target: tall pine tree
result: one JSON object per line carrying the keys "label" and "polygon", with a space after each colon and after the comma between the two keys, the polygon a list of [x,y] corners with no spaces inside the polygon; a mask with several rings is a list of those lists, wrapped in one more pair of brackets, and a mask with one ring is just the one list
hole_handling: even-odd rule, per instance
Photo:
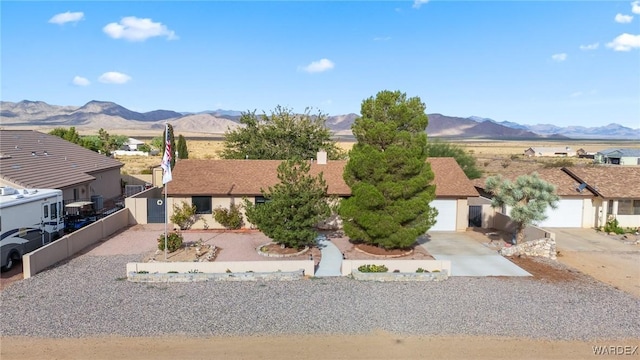
{"label": "tall pine tree", "polygon": [[418,97],[408,98],[401,92],[381,91],[374,97],[364,100],[361,107],[361,117],[354,122],[352,129],[357,141],[349,154],[349,159],[344,172],[344,179],[351,188],[352,196],[342,201],[339,208],[339,212],[343,220],[344,230],[353,242],[361,242],[389,249],[411,247],[419,237],[435,224],[436,210],[428,205],[435,197],[435,187],[432,183],[434,176],[427,159],[426,147],[427,139],[425,131],[429,120],[425,112],[425,106]]}
{"label": "tall pine tree", "polygon": [[181,159],[187,159],[189,158],[189,154],[186,142],[186,140],[183,135],[179,135],[178,139],[177,148],[178,158]]}

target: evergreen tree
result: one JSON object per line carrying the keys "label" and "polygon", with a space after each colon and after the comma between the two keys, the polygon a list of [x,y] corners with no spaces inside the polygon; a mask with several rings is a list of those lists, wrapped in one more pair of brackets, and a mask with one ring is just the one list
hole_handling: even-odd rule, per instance
{"label": "evergreen tree", "polygon": [[186,140],[183,135],[179,135],[178,139],[177,148],[178,158],[181,159],[188,159],[189,157],[189,153],[187,147]]}
{"label": "evergreen tree", "polygon": [[426,145],[427,139],[425,131],[429,120],[425,112],[425,106],[418,97],[408,98],[401,92],[381,91],[374,97],[364,100],[361,107],[361,117],[355,120],[352,130],[357,142],[349,153],[349,159],[344,172],[344,179],[351,188],[352,196],[342,201],[339,208],[339,212],[343,220],[344,232],[355,242],[361,242],[389,249],[411,247],[419,237],[435,224],[436,210],[428,205],[435,197],[435,187],[432,183],[434,176],[427,161]]}
{"label": "evergreen tree", "polygon": [[263,204],[256,205],[245,199],[244,204],[248,220],[276,243],[293,248],[301,248],[315,243],[316,233],[314,227],[320,221],[330,216],[331,210],[327,200],[327,185],[321,173],[317,176],[308,175],[310,168],[309,162],[299,159],[287,160],[278,165],[278,178],[280,182],[266,191],[262,189],[262,194],[268,200]]}
{"label": "evergreen tree", "polygon": [[539,178],[537,173],[520,176],[513,182],[507,179],[503,179],[500,175],[487,178],[486,183],[486,190],[493,195],[492,202],[492,206],[496,208],[506,206],[511,207],[509,215],[516,224],[516,243],[521,243],[524,239],[524,231],[526,227],[534,222],[545,220],[546,218],[545,212],[547,207],[556,208],[559,198],[556,192],[555,186]]}
{"label": "evergreen tree", "polygon": [[[168,124],[168,128],[170,141],[171,149],[171,169],[173,169],[175,165],[176,158],[175,153],[176,155],[176,147],[173,128],[171,124]],[[166,149],[166,129],[163,133],[161,154],[163,154]]]}

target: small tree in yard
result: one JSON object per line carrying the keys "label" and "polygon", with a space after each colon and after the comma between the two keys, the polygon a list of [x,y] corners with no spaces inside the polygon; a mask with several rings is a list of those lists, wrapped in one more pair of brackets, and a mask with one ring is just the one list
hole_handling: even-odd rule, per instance
{"label": "small tree in yard", "polygon": [[331,212],[327,197],[327,185],[321,173],[317,176],[309,176],[310,165],[305,161],[298,159],[283,161],[278,167],[278,178],[280,182],[266,191],[262,190],[263,195],[267,201],[263,204],[256,205],[245,199],[244,204],[248,220],[276,243],[291,248],[301,248],[314,244],[317,235],[314,228],[318,222],[330,216]]}
{"label": "small tree in yard", "polygon": [[555,186],[539,178],[536,172],[531,175],[527,175],[519,176],[514,182],[504,179],[500,176],[489,177],[486,181],[486,190],[493,194],[492,205],[495,208],[506,205],[512,208],[509,215],[516,224],[516,243],[520,243],[524,241],[524,231],[526,227],[534,222],[545,220],[546,218],[545,212],[547,207],[556,208],[559,198],[556,192]]}
{"label": "small tree in yard", "polygon": [[362,242],[387,249],[408,248],[435,223],[437,210],[428,205],[435,197],[435,187],[432,183],[434,176],[429,163],[426,162],[427,154],[426,148],[427,138],[425,131],[428,121],[424,105],[418,97],[408,98],[401,92],[381,91],[374,97],[364,100],[361,107],[362,117],[355,120],[352,129],[357,142],[349,153],[349,159],[343,175],[345,181],[350,187],[353,195],[349,198],[342,200],[339,209],[345,232],[354,242]]}

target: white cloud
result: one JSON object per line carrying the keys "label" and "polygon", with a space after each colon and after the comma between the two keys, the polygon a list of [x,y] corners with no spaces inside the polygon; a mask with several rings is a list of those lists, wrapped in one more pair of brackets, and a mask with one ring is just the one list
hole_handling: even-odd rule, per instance
{"label": "white cloud", "polygon": [[640,1],[635,1],[631,3],[632,7],[632,13],[636,14],[640,14]]}
{"label": "white cloud", "polygon": [[311,62],[309,65],[303,67],[299,67],[299,69],[306,72],[311,73],[323,72],[334,68],[335,65],[331,60],[324,58],[323,59],[316,61]]}
{"label": "white cloud", "polygon": [[48,22],[50,23],[62,25],[69,22],[77,22],[83,19],[84,17],[84,13],[82,12],[71,12],[67,11],[67,12],[54,15]]}
{"label": "white cloud", "polygon": [[585,45],[580,45],[580,50],[594,50],[598,48],[599,47],[599,43],[596,42],[596,43]]}
{"label": "white cloud", "polygon": [[562,62],[566,60],[567,58],[567,54],[565,53],[558,53],[560,54],[555,54],[551,56],[552,60],[556,61],[557,62]]}
{"label": "white cloud", "polygon": [[90,85],[90,81],[86,78],[79,76],[75,76],[72,81],[73,84],[79,86],[86,86]]}
{"label": "white cloud", "polygon": [[629,51],[634,48],[640,48],[640,35],[635,35],[624,33],[617,37],[611,42],[606,45],[607,47],[611,48],[615,51]]}
{"label": "white cloud", "polygon": [[124,84],[128,82],[132,79],[130,76],[123,73],[115,72],[106,72],[100,76],[98,80],[103,83],[112,84]]}
{"label": "white cloud", "polygon": [[174,40],[178,39],[174,31],[168,29],[166,26],[159,22],[153,22],[152,19],[146,18],[139,18],[131,16],[122,18],[119,23],[109,23],[102,29],[107,35],[115,39],[123,39],[131,41],[144,41],[149,38],[154,37],[165,37],[169,40]]}
{"label": "white cloud", "polygon": [[633,16],[631,15],[625,15],[618,13],[615,17],[615,21],[618,23],[629,23],[633,20]]}
{"label": "white cloud", "polygon": [[414,0],[413,4],[413,8],[419,9],[417,8],[419,8],[424,4],[428,3],[429,0]]}

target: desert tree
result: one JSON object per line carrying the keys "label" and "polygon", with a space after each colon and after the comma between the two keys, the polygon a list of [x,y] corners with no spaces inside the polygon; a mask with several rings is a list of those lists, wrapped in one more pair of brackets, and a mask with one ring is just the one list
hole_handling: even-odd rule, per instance
{"label": "desert tree", "polygon": [[545,213],[548,206],[555,209],[559,200],[555,186],[538,177],[537,172],[530,175],[523,175],[516,178],[513,182],[499,175],[487,178],[485,189],[492,194],[492,207],[497,208],[502,208],[507,205],[510,208],[509,215],[516,225],[516,243],[521,243],[524,239],[524,231],[527,226],[535,222],[542,221],[546,219]]}
{"label": "desert tree", "polygon": [[298,115],[288,108],[278,106],[269,114],[257,115],[255,111],[243,113],[238,121],[244,126],[232,130],[228,129],[224,138],[224,148],[221,153],[221,157],[227,159],[259,159],[282,160],[292,159],[298,157],[304,159],[311,159],[316,157],[318,151],[322,149],[326,151],[329,159],[337,159],[343,157],[343,153],[332,138],[332,134],[326,125],[326,115],[320,113],[312,115],[309,108],[305,109],[304,113]]}
{"label": "desert tree", "polygon": [[453,157],[469,179],[476,179],[482,177],[482,171],[477,168],[475,158],[461,147],[451,143],[440,140],[430,140],[427,144],[427,152],[429,157]]}
{"label": "desert tree", "polygon": [[339,213],[343,220],[344,232],[355,242],[361,242],[389,249],[410,247],[415,243],[416,239],[434,225],[437,211],[429,205],[435,196],[434,176],[427,158],[426,146],[427,138],[425,130],[428,124],[424,103],[417,97],[407,98],[406,94],[398,91],[381,91],[375,97],[371,97],[363,101],[361,107],[361,117],[357,118],[352,126],[352,130],[357,142],[349,153],[349,158],[343,175],[345,181],[351,188],[352,196],[342,201],[339,207]]}
{"label": "desert tree", "polygon": [[59,127],[50,131],[49,134],[52,135],[57,136],[72,143],[77,144],[82,146],[82,140],[79,134],[73,126],[68,129]]}
{"label": "desert tree", "polygon": [[246,211],[247,219],[261,231],[275,242],[290,248],[301,248],[315,243],[316,234],[315,227],[317,223],[331,215],[331,210],[327,193],[327,185],[321,173],[316,176],[309,175],[310,166],[308,162],[296,157],[296,159],[283,161],[278,167],[278,178],[280,182],[267,190],[261,189],[266,202],[262,204],[254,204],[245,198],[244,205]]}

